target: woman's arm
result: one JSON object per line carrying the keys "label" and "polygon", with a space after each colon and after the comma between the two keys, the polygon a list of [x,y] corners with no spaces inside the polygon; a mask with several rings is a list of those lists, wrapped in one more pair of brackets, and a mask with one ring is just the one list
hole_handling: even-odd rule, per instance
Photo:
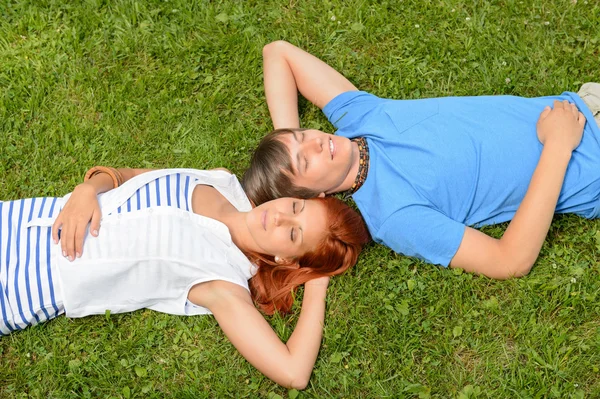
{"label": "woman's arm", "polygon": [[270,114],[275,129],[284,128],[296,128],[300,127],[298,112],[297,94],[298,90],[309,101],[322,109],[332,99],[343,92],[357,90],[355,86],[342,75],[324,62],[293,45],[284,41],[276,41],[265,46],[263,50],[263,60],[265,92]]}
{"label": "woman's arm", "polygon": [[300,389],[304,389],[307,385],[318,354],[322,336],[325,307],[325,298],[329,277],[324,277],[305,283],[303,304],[296,327],[286,344],[281,341],[261,314],[254,306],[247,290],[235,284],[223,281],[214,281],[197,285],[190,290],[189,298],[192,302],[210,309],[225,334],[242,355],[255,367],[266,376],[282,386]]}
{"label": "woman's arm", "polygon": [[[81,256],[83,249],[83,243],[88,224],[90,224],[90,233],[94,236],[98,236],[100,225],[101,213],[97,197],[97,195],[108,191],[113,188],[113,179],[106,173],[98,173],[92,177],[87,181],[76,186],[67,202],[59,214],[52,227],[52,236],[55,244],[59,242],[58,235],[59,228],[61,232],[60,240],[63,256],[67,257],[71,261]],[[124,182],[142,173],[152,170],[153,169],[132,169],[122,168],[117,170],[121,173]]]}
{"label": "woman's arm", "polygon": [[526,275],[536,261],[550,226],[563,183],[567,167],[573,151],[580,143],[586,119],[572,103],[555,101],[553,111],[548,106],[541,114],[537,127],[539,141],[544,145],[540,159],[532,177],[527,192],[514,217],[501,239],[494,239],[477,230],[467,227],[458,251],[450,263],[451,267],[457,267],[494,278],[502,279]]}

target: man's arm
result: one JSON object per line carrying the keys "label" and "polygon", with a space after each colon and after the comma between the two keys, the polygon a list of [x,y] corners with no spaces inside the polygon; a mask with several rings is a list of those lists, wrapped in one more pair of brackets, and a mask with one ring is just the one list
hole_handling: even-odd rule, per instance
{"label": "man's arm", "polygon": [[265,46],[263,50],[264,78],[265,92],[270,114],[275,129],[284,128],[296,128],[300,127],[298,112],[297,92],[298,91],[309,101],[321,109],[336,96],[344,92],[358,90],[355,86],[337,71],[319,59],[291,44],[284,41],[276,41]]}
{"label": "man's arm", "polygon": [[567,167],[573,151],[580,143],[586,119],[572,103],[555,101],[554,109],[546,108],[542,113],[537,125],[538,139],[544,145],[540,159],[532,177],[527,192],[514,217],[501,239],[494,239],[475,229],[467,228],[459,248],[449,265],[494,278],[502,279],[526,275],[536,261],[550,226],[563,183]]}

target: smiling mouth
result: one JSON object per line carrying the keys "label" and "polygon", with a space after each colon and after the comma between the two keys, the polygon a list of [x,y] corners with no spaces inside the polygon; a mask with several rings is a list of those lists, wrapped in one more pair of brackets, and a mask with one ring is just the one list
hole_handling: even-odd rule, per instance
{"label": "smiling mouth", "polygon": [[333,160],[335,151],[335,148],[332,139],[329,139],[329,148],[331,156],[332,161]]}

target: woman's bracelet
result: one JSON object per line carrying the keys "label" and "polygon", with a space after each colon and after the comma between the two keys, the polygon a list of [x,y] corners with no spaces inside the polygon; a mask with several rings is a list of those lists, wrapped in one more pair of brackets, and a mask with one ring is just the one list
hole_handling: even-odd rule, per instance
{"label": "woman's bracelet", "polygon": [[113,188],[117,188],[124,182],[122,174],[115,168],[112,167],[96,166],[88,170],[84,178],[84,183],[90,179],[94,176],[100,173],[105,173],[109,175],[112,179],[113,183]]}

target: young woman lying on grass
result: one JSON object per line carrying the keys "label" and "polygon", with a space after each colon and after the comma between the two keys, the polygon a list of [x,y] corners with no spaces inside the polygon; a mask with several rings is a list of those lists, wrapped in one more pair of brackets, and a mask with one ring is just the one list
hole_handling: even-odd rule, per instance
{"label": "young woman lying on grass", "polygon": [[[506,96],[454,97],[408,100],[385,99],[359,90],[342,75],[320,60],[291,44],[279,41],[266,45],[263,52],[265,91],[270,114],[276,131],[266,136],[257,148],[243,183],[249,198],[256,203],[287,196],[307,198],[344,191],[352,195],[374,239],[400,253],[421,258],[431,263],[454,267],[500,279],[527,274],[537,258],[555,213],[574,213],[589,218],[600,217],[600,129],[593,117],[600,114],[600,84],[585,84],[578,94],[566,92],[558,96],[534,98]],[[320,108],[337,130],[335,135],[312,129],[300,130],[297,103],[298,91],[307,99]],[[511,221],[501,239],[489,237],[475,227]]]}
{"label": "young woman lying on grass", "polygon": [[[330,276],[338,275],[356,263],[360,250],[369,237],[361,216],[338,199],[305,200],[289,198],[274,200],[253,208],[235,176],[223,170],[202,171],[190,169],[148,170],[95,167],[88,172],[85,182],[64,198],[34,198],[0,203],[0,333],[7,334],[65,313],[69,317],[126,312],[146,308],[177,315],[213,314],[226,335],[245,358],[269,378],[284,386],[302,389],[307,385],[320,345],[324,316],[326,290]],[[303,304],[297,326],[287,343],[282,343],[253,303],[267,314],[290,311],[293,300],[292,295],[298,284],[305,284]]]}

